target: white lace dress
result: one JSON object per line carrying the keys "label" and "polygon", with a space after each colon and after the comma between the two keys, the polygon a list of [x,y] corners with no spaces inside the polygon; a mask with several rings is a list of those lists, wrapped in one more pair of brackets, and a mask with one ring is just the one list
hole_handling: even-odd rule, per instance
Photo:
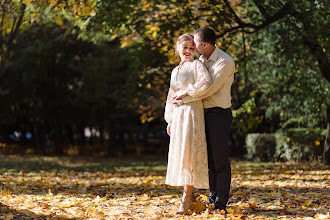
{"label": "white lace dress", "polygon": [[194,97],[209,87],[212,82],[208,72],[203,63],[197,59],[193,61],[184,63],[181,67],[177,66],[172,72],[171,76],[170,87],[165,108],[165,119],[167,123],[171,123],[171,132],[168,159],[168,163],[166,179],[166,185],[176,186],[191,185],[195,188],[204,189],[209,189],[207,150],[205,133],[204,114],[204,110],[202,100],[189,103],[176,107],[170,102],[175,92],[185,90],[189,95]]}

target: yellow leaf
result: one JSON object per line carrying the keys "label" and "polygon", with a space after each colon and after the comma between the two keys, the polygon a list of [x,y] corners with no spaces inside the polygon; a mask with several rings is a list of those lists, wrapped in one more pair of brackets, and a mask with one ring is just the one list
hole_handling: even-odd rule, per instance
{"label": "yellow leaf", "polygon": [[197,213],[199,213],[205,210],[206,208],[206,207],[203,202],[202,199],[203,198],[198,197],[200,198],[198,198],[194,201],[191,209],[195,211]]}
{"label": "yellow leaf", "polygon": [[233,215],[239,215],[243,214],[243,212],[237,208],[235,208],[233,212]]}
{"label": "yellow leaf", "polygon": [[152,37],[155,38],[156,38],[157,34],[157,32],[155,30],[152,34]]}
{"label": "yellow leaf", "polygon": [[84,16],[85,15],[90,15],[91,11],[89,7],[83,7],[81,10]]}
{"label": "yellow leaf", "polygon": [[200,196],[202,200],[206,202],[208,200],[208,196],[201,194]]}
{"label": "yellow leaf", "polygon": [[22,3],[27,5],[31,4],[31,0],[23,0]]}
{"label": "yellow leaf", "polygon": [[10,220],[14,218],[14,215],[12,213],[8,213],[8,215],[7,213],[4,219],[5,220]]}
{"label": "yellow leaf", "polygon": [[281,205],[281,202],[277,200],[277,201],[274,202],[274,205],[279,206]]}
{"label": "yellow leaf", "polygon": [[235,215],[240,215],[244,213],[241,211],[236,207],[234,209],[230,208],[227,209],[227,213]]}
{"label": "yellow leaf", "polygon": [[55,18],[55,23],[61,26],[62,24],[63,26],[63,21],[61,17],[57,16]]}
{"label": "yellow leaf", "polygon": [[56,5],[57,4],[57,0],[50,0],[49,3],[50,7],[52,7]]}
{"label": "yellow leaf", "polygon": [[251,206],[247,203],[243,203],[240,207],[244,208],[245,209],[251,208],[249,207]]}
{"label": "yellow leaf", "polygon": [[249,205],[253,207],[254,208],[256,208],[257,205],[255,201],[251,201],[250,203],[249,201]]}

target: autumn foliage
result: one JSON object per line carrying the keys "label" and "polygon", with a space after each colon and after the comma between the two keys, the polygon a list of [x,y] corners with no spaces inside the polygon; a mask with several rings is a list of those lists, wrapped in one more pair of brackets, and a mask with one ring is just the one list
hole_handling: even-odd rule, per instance
{"label": "autumn foliage", "polygon": [[182,191],[182,187],[170,187],[165,185],[166,159],[153,158],[135,159],[66,158],[32,157],[28,158],[16,157],[1,158],[1,170],[0,219],[7,219],[165,219],[329,219],[329,196],[330,173],[327,168],[317,163],[290,164],[286,163],[263,163],[233,162],[232,190],[227,213],[223,211],[211,214],[213,207],[206,204],[207,196],[207,190],[195,190],[197,197],[190,212],[184,216],[174,215],[178,207]]}

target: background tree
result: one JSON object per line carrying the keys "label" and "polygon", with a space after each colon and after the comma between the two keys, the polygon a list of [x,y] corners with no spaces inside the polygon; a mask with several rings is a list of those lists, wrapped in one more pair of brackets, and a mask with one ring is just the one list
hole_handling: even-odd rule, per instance
{"label": "background tree", "polygon": [[[111,131],[121,130],[119,138],[130,129],[131,125],[125,124],[125,119],[132,117],[132,121],[138,118],[144,127],[163,127],[162,120],[164,104],[171,70],[178,62],[178,57],[174,53],[173,46],[176,39],[181,33],[190,32],[201,26],[210,26],[218,33],[218,46],[234,57],[237,65],[233,89],[234,127],[240,137],[237,146],[241,149],[244,145],[244,136],[250,132],[273,132],[279,129],[304,128],[312,129],[317,128],[325,129],[329,121],[326,116],[329,111],[329,42],[329,2],[320,0],[312,2],[306,0],[295,2],[285,0],[265,1],[243,0],[217,0],[177,1],[170,0],[162,1],[129,0],[107,1],[90,0],[86,1],[71,0],[46,1],[14,0],[12,4],[19,8],[23,3],[27,6],[23,17],[22,36],[41,26],[51,34],[53,29],[57,33],[51,36],[42,31],[35,35],[36,39],[42,34],[53,40],[40,37],[50,45],[56,42],[64,46],[58,50],[46,45],[41,47],[48,51],[55,50],[50,62],[41,56],[42,63],[47,66],[60,60],[61,66],[66,68],[67,76],[54,70],[49,76],[57,79],[59,91],[66,92],[64,100],[68,100],[64,106],[74,105],[73,111],[70,107],[63,110],[64,118],[76,118],[82,114],[72,114],[68,112],[83,112],[90,108],[92,113],[85,117],[80,130],[84,125],[97,126],[106,130],[111,128],[105,124],[118,125],[112,126]],[[326,156],[329,148],[329,130],[324,146]],[[106,111],[120,111],[111,118],[106,116]],[[16,51],[27,47],[16,45],[12,58],[18,55]],[[108,66],[105,59],[113,59],[113,66]],[[8,92],[13,90],[2,90],[3,97],[7,97]],[[54,118],[62,118],[61,114],[54,112]],[[127,59],[119,55],[124,53],[130,54]],[[12,106],[2,112],[5,115]],[[81,55],[85,49],[88,55]],[[112,74],[107,78],[106,71]],[[118,54],[113,58],[110,53]],[[97,70],[93,63],[98,63]],[[72,51],[66,50],[67,45]],[[34,44],[34,49],[40,47]],[[106,88],[110,86],[112,90]]]}
{"label": "background tree", "polygon": [[[184,2],[168,1],[162,2],[154,1],[150,2],[138,1],[133,6],[132,2],[123,0],[115,3],[104,3],[104,11],[100,10],[101,19],[114,15],[115,19],[108,19],[106,30],[111,34],[120,35],[124,45],[128,43],[141,42],[152,45],[160,50],[169,57],[174,57],[166,45],[173,44],[173,39],[181,33],[191,31],[197,27],[206,25],[215,29],[218,34],[219,46],[230,54],[234,55],[238,68],[237,78],[242,82],[234,84],[233,92],[238,94],[234,94],[234,108],[245,107],[236,111],[236,122],[245,115],[250,115],[252,125],[246,127],[248,132],[253,128],[258,130],[258,124],[267,124],[268,128],[263,126],[262,131],[271,131],[275,129],[296,126],[314,127],[329,124],[326,118],[326,113],[328,108],[329,86],[329,43],[329,3],[325,1],[303,1],[295,2],[282,0],[270,1],[254,1],[250,0],[242,1],[206,1]],[[272,97],[275,91],[269,93],[272,87],[282,88],[274,83],[280,79],[291,88],[281,90],[282,99]],[[266,76],[267,72],[279,69],[283,73],[273,73],[273,80],[268,77],[263,81],[249,81],[256,77],[252,72]],[[270,95],[271,99],[267,99],[270,104],[259,101]],[[263,108],[254,107],[255,111],[251,111],[251,107],[255,106],[257,101]],[[256,67],[252,65],[268,63],[268,69],[264,65]],[[328,149],[329,144],[326,137],[324,150]],[[169,58],[168,65],[173,65],[173,59]],[[294,73],[301,78],[296,78],[288,73]],[[243,89],[237,90],[243,81]],[[267,86],[270,90],[258,89]],[[270,115],[275,116],[275,122],[271,119]],[[257,52],[256,56],[251,55],[252,51]],[[325,78],[318,77],[317,72]],[[263,49],[258,45],[263,45]],[[307,116],[307,112],[312,112]]]}
{"label": "background tree", "polygon": [[25,10],[26,7],[25,4],[20,4],[18,7],[13,1],[9,0],[3,0],[1,1],[0,2],[0,14],[1,18],[0,27],[0,45],[1,43],[0,50],[0,77],[3,73],[3,70],[8,59],[9,54],[12,48],[15,38],[22,23]]}

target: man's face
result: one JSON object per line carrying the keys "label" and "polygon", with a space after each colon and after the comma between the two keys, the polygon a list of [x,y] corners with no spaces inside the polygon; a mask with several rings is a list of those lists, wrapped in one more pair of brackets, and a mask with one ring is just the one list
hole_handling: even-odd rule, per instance
{"label": "man's face", "polygon": [[203,43],[198,35],[195,35],[194,37],[194,41],[196,48],[198,52],[203,54],[203,53],[205,50],[204,45],[204,41]]}

